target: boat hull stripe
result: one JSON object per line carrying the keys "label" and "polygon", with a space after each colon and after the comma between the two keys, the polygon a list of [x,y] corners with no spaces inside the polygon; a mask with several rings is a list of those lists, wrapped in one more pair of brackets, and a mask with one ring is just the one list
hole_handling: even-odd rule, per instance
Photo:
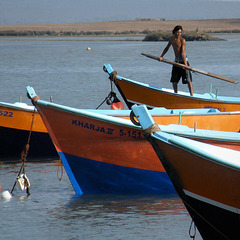
{"label": "boat hull stripe", "polygon": [[230,211],[234,213],[240,214],[240,210],[239,208],[235,208],[222,203],[216,201],[199,195],[184,189],[184,193],[188,196],[198,200],[206,203],[228,211]]}

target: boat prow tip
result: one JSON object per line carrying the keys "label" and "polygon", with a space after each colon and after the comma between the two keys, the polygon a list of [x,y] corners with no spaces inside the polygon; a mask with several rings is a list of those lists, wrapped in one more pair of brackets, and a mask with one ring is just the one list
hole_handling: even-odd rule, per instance
{"label": "boat prow tip", "polygon": [[34,89],[33,88],[33,87],[28,86],[26,87],[27,93],[27,97],[31,100],[33,105],[35,105],[35,104],[39,99],[40,101],[40,97],[36,94]]}
{"label": "boat prow tip", "polygon": [[104,69],[102,70],[110,75],[113,71],[113,69],[111,65],[109,64],[104,64],[103,68]]}

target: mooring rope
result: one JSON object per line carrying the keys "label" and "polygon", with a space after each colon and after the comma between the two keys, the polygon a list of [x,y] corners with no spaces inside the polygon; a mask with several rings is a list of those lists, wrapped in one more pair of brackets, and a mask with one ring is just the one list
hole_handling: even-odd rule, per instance
{"label": "mooring rope", "polygon": [[110,75],[109,78],[110,80],[116,83],[117,81],[117,77],[116,79],[117,75],[117,71],[113,71]]}
{"label": "mooring rope", "polygon": [[59,181],[62,181],[63,173],[63,165],[61,161],[61,160],[60,158],[58,165],[57,173],[57,177]]}
{"label": "mooring rope", "polygon": [[144,136],[147,138],[153,133],[158,132],[156,131],[161,131],[160,126],[159,128],[158,124],[155,123],[148,128],[143,131]]}
{"label": "mooring rope", "polygon": [[97,109],[101,106],[102,106],[104,102],[106,102],[109,98],[109,94],[108,97],[107,97],[98,105],[96,109]]}
{"label": "mooring rope", "polygon": [[36,108],[34,108],[31,125],[27,142],[24,148],[21,153],[21,157],[20,162],[21,160],[22,164],[17,177],[11,191],[11,195],[12,194],[16,185],[17,181],[22,172],[23,175],[24,181],[24,183],[26,187],[26,192],[28,197],[30,195],[29,186],[30,188],[29,183],[26,178],[25,175],[25,164],[29,149],[30,145],[30,141],[33,127],[35,112],[36,112]]}
{"label": "mooring rope", "polygon": [[110,100],[112,96],[113,88],[113,83],[114,82],[110,81],[110,86],[111,90],[107,97],[98,105],[96,109],[97,109],[101,106],[102,106],[104,102],[105,102],[109,99]]}
{"label": "mooring rope", "polygon": [[[196,214],[211,227],[217,232],[221,235],[227,240],[230,240],[224,233],[219,230],[204,217],[199,213],[192,207],[190,206],[192,205],[188,204],[188,202],[183,199],[182,200],[186,206],[187,205],[190,209],[191,208],[194,213],[195,211],[195,215]],[[191,235],[190,236],[191,238]]]}
{"label": "mooring rope", "polygon": [[[192,219],[189,229],[189,234],[190,238],[192,238],[194,240],[196,236],[196,226],[193,220]],[[193,233],[191,233],[192,227],[193,229]]]}

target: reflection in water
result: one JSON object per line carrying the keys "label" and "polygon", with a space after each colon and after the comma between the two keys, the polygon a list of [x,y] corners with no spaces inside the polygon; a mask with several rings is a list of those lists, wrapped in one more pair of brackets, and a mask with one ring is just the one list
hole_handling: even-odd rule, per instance
{"label": "reflection in water", "polygon": [[144,215],[167,214],[186,214],[187,212],[181,200],[177,196],[176,194],[162,195],[151,194],[141,195],[116,195],[112,194],[96,195],[87,195],[89,194],[76,197],[74,197],[65,208],[66,211],[72,211],[81,213],[82,209],[86,213],[88,210],[91,215],[93,212],[104,213],[104,214],[109,212],[114,213],[123,213],[125,214],[140,213]]}
{"label": "reflection in water", "polygon": [[[67,176],[64,172],[62,181],[58,181],[59,161],[44,163],[26,163],[26,173],[30,180],[31,184],[30,190],[31,194],[27,199],[25,193],[16,188],[13,197],[10,201],[6,201],[0,200],[1,208],[1,214],[4,216],[2,236],[9,236],[9,229],[11,229],[11,239],[16,239],[19,235],[19,229],[26,229],[20,235],[32,240],[39,239],[74,239],[88,240],[90,239],[105,240],[120,239],[118,240],[133,239],[139,240],[144,239],[161,239],[165,240],[180,239],[189,239],[188,232],[191,220],[182,202],[175,194],[169,195],[148,194],[132,195],[101,194],[95,195],[86,194],[81,196],[76,196]],[[22,163],[0,164],[0,182],[2,186],[2,190],[11,190],[20,167]],[[195,238],[198,240],[202,238]]]}
{"label": "reflection in water", "polygon": [[160,195],[121,195],[105,194],[103,195],[85,195],[78,197],[74,197],[64,206],[60,208],[52,209],[51,214],[58,221],[63,221],[67,224],[66,227],[75,225],[76,229],[72,229],[71,233],[75,236],[82,232],[85,237],[96,239],[124,239],[178,239],[189,238],[188,231],[191,220],[181,200],[175,195],[168,195],[164,196]]}

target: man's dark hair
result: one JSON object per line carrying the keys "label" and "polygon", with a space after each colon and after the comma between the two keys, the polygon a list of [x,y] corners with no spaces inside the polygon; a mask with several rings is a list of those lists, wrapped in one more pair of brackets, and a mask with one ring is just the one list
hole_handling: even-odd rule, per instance
{"label": "man's dark hair", "polygon": [[183,30],[182,26],[179,25],[175,26],[175,27],[172,32],[174,35],[175,33],[176,32],[179,30],[182,30],[183,32]]}

